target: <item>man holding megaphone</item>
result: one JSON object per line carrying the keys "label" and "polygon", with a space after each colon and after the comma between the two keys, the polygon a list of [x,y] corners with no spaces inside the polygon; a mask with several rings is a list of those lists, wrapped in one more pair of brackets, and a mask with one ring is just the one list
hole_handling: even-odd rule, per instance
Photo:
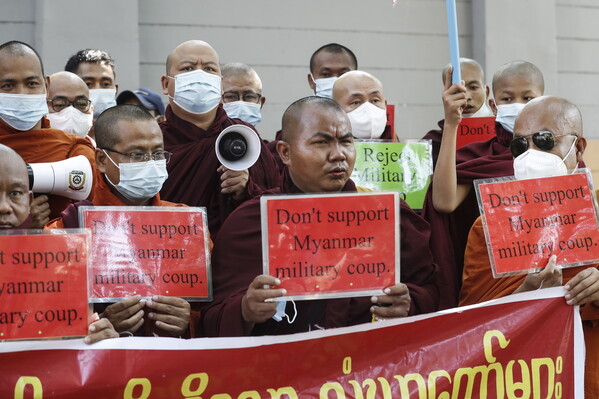
{"label": "man holding megaphone", "polygon": [[[49,78],[44,78],[42,61],[36,51],[27,44],[15,40],[0,45],[0,126],[0,142],[13,149],[28,163],[43,163],[60,161],[79,155],[85,156],[94,168],[94,149],[87,140],[50,127],[50,123],[45,117],[48,113],[46,94]],[[42,227],[52,217],[57,217],[69,203],[71,199],[56,195],[40,195],[31,201],[31,210],[32,227]]]}
{"label": "man holding megaphone", "polygon": [[[168,165],[169,177],[162,191],[164,198],[192,206],[201,206],[207,208],[210,233],[214,237],[227,216],[238,204],[266,189],[279,186],[279,172],[273,156],[259,140],[259,155],[254,165],[241,159],[237,164],[243,167],[233,169],[222,164],[217,157],[215,143],[220,133],[229,126],[240,123],[251,129],[250,125],[239,120],[229,118],[221,103],[222,91],[221,73],[218,53],[207,43],[199,40],[191,40],[181,44],[172,51],[167,60],[166,73],[161,79],[164,94],[169,96],[169,104],[166,110],[166,121],[160,124],[164,135],[165,149],[173,153],[171,161]],[[248,156],[256,153],[253,148],[248,148]],[[243,136],[248,130],[241,128],[238,132]],[[241,149],[234,146],[234,152]]]}

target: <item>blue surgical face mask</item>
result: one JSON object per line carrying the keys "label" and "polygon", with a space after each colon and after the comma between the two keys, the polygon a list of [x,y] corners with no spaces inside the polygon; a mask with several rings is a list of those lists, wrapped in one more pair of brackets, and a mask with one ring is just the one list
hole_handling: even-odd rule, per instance
{"label": "blue surgical face mask", "polygon": [[237,118],[249,123],[254,126],[261,122],[262,119],[261,114],[261,105],[257,103],[252,103],[244,101],[235,101],[228,103],[224,103],[223,106],[227,114],[231,118]]}
{"label": "blue surgical face mask", "polygon": [[0,118],[11,127],[20,131],[27,131],[32,129],[44,116],[49,113],[46,100],[46,94],[20,94],[0,93]]}
{"label": "blue surgical face mask", "polygon": [[174,97],[169,97],[173,99],[174,103],[189,113],[198,114],[204,114],[212,110],[219,104],[222,95],[221,84],[221,77],[217,75],[208,73],[199,69],[179,74],[174,77],[167,77],[175,80],[175,88]]}
{"label": "blue surgical face mask", "polygon": [[117,105],[116,102],[116,88],[109,89],[90,89],[89,92],[91,101],[94,107],[94,118],[97,118],[101,113],[107,109]]}
{"label": "blue surgical face mask", "polygon": [[166,160],[152,160],[144,162],[126,163],[116,164],[108,154],[104,151],[106,155],[115,166],[119,169],[120,175],[119,183],[116,185],[105,175],[108,182],[124,197],[134,202],[142,200],[147,200],[155,196],[159,192],[168,176],[166,165]]}
{"label": "blue surgical face mask", "polygon": [[315,95],[321,97],[332,98],[332,92],[333,86],[338,77],[334,77],[315,79],[313,78],[316,86],[315,89]]}
{"label": "blue surgical face mask", "polygon": [[516,118],[519,114],[526,104],[518,103],[514,103],[510,104],[503,104],[497,105],[497,109],[496,122],[500,123],[507,131],[513,133]]}

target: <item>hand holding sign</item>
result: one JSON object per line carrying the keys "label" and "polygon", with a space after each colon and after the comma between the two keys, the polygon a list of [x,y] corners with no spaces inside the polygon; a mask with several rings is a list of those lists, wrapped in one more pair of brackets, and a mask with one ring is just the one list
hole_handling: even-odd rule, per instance
{"label": "hand holding sign", "polygon": [[176,297],[169,297],[156,295],[150,300],[145,303],[149,310],[148,317],[155,321],[155,326],[159,329],[169,333],[174,336],[182,336],[188,328],[191,316],[191,308],[189,303],[184,299]]}
{"label": "hand holding sign", "polygon": [[386,294],[382,296],[374,296],[370,299],[375,305],[371,307],[370,311],[374,314],[377,319],[385,318],[406,317],[409,312],[411,301],[408,288],[405,284],[398,284],[391,287],[387,287],[382,291]]}
{"label": "hand holding sign", "polygon": [[457,127],[462,119],[462,111],[467,105],[466,87],[460,83],[451,84],[451,76],[453,68],[451,65],[445,73],[444,86],[444,90],[442,94],[442,98],[444,107],[445,122],[445,126],[455,127],[457,133]]}
{"label": "hand holding sign", "polygon": [[140,329],[144,321],[143,317],[144,313],[143,309],[145,304],[146,303],[141,301],[142,298],[139,294],[108,306],[102,314],[102,318],[108,318],[118,333],[127,332],[134,333]]}
{"label": "hand holding sign", "polygon": [[108,319],[103,318],[94,322],[89,326],[88,331],[88,335],[84,339],[85,344],[91,344],[105,339],[114,338],[118,338],[119,335],[114,328]]}
{"label": "hand holding sign", "polygon": [[551,255],[545,268],[539,272],[533,273],[529,273],[522,284],[513,292],[516,293],[537,290],[537,289],[553,287],[562,285],[562,270],[556,267],[557,256]]}
{"label": "hand holding sign", "polygon": [[245,295],[242,299],[242,318],[248,323],[263,323],[272,317],[276,312],[276,302],[266,302],[267,300],[283,296],[287,293],[285,289],[277,289],[263,288],[266,286],[276,286],[281,284],[280,280],[274,277],[266,275],[259,275],[251,283]]}
{"label": "hand holding sign", "polygon": [[592,302],[594,306],[599,306],[599,270],[593,266],[578,273],[575,277],[571,279],[565,287],[567,293],[565,297],[568,304],[574,306]]}

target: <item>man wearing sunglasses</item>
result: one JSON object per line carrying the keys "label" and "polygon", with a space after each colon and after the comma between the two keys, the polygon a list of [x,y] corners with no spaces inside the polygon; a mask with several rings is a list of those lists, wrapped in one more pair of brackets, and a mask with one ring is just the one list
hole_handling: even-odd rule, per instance
{"label": "man wearing sunglasses", "polygon": [[[565,284],[567,304],[580,306],[586,343],[585,398],[599,398],[599,380],[597,376],[599,359],[599,271],[596,267],[588,266],[569,268],[562,270],[555,267],[557,260],[555,255],[551,256],[544,270],[538,273],[498,278],[493,278],[485,240],[481,218],[479,217],[475,222],[470,232],[465,254],[463,281],[460,297],[460,306],[478,303],[516,293]],[[564,175],[569,173],[582,164],[587,140],[583,137],[582,120],[580,112],[574,104],[562,98],[547,96],[534,99],[527,104],[516,119],[514,129],[514,138],[509,146],[514,157],[514,168],[517,179],[525,179]]]}
{"label": "man wearing sunglasses", "polygon": [[[98,171],[93,201],[82,201],[69,206],[58,219],[51,221],[46,228],[79,228],[78,207],[84,205],[107,206],[184,206],[160,200],[159,192],[167,176],[166,166],[171,157],[170,152],[164,150],[163,137],[160,127],[152,115],[136,105],[121,105],[107,109],[99,116],[95,124],[95,136],[97,143],[96,160]],[[155,333],[162,335],[185,336],[190,334],[188,329],[191,316],[190,304],[182,298],[157,296],[150,301],[144,302],[140,296],[134,296],[108,306],[104,309],[96,309],[104,318],[108,318],[119,333],[127,332],[148,335]],[[146,328],[142,330],[143,323],[147,321]]]}

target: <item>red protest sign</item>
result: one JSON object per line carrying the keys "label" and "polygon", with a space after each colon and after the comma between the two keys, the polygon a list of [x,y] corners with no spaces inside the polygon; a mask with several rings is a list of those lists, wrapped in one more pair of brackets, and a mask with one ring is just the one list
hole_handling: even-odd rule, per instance
{"label": "red protest sign", "polygon": [[[0,346],[0,398],[56,396],[62,399],[103,398],[206,398],[477,398],[583,398],[584,340],[577,308],[567,305],[557,288],[516,295],[494,302],[421,316],[278,337],[238,337],[222,339],[206,338],[183,340],[138,337],[105,340],[100,347],[91,348],[73,340],[57,342],[11,342]],[[260,359],[260,367],[246,359]],[[548,297],[548,291],[559,296]]]}
{"label": "red protest sign", "polygon": [[159,295],[184,297],[190,301],[211,299],[211,292],[209,266],[209,240],[207,230],[205,208],[168,207],[80,207],[81,226],[92,229],[92,247],[90,251],[91,302],[104,302],[136,295],[146,296]]}
{"label": "red protest sign", "polygon": [[515,180],[487,183],[477,182],[477,192],[484,216],[484,225],[491,263],[496,277],[501,275],[522,273],[544,267],[550,255],[557,254],[557,263],[565,267],[596,263],[599,258],[599,231],[592,190],[589,183],[589,176],[584,172],[570,175],[528,180]]}
{"label": "red protest sign", "polygon": [[288,297],[308,299],[318,297],[341,297],[367,295],[377,292],[382,288],[399,282],[399,214],[397,193],[380,193],[358,194],[340,194],[284,196],[266,196],[261,198],[262,234],[264,273],[277,277],[281,280],[280,288],[286,288]]}
{"label": "red protest sign", "polygon": [[0,339],[24,339],[58,337],[81,336],[87,334],[88,304],[87,261],[87,234],[74,230],[68,230],[72,234],[0,235]]}
{"label": "red protest sign", "polygon": [[488,140],[495,137],[495,117],[472,117],[468,118],[464,117],[461,122],[458,128],[456,142],[456,148],[460,148],[470,143],[484,141]]}

